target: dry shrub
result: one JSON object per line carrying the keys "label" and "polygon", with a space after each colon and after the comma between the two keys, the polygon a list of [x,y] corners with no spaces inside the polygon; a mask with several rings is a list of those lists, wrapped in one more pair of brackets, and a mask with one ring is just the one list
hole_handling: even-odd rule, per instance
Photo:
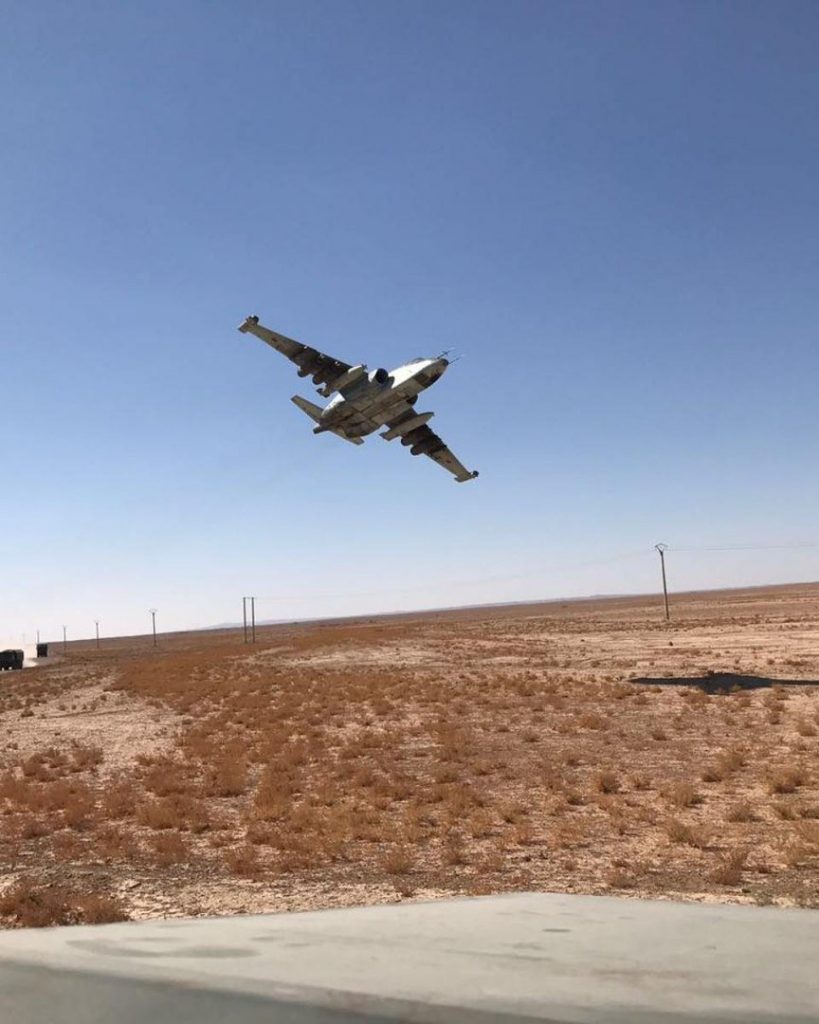
{"label": "dry shrub", "polygon": [[513,827],[511,831],[510,841],[513,845],[522,846],[534,845],[536,842],[535,832],[531,825],[527,822],[523,822]]}
{"label": "dry shrub", "polygon": [[0,899],[0,917],[6,918],[13,925],[19,927],[43,927],[84,923],[95,924],[127,920],[128,916],[121,904],[114,898],[95,893],[79,894],[61,886],[41,886],[32,878],[21,878]]}
{"label": "dry shrub", "polygon": [[570,848],[581,845],[585,845],[586,839],[586,833],[581,823],[574,821],[559,821],[550,832],[548,839],[550,845],[557,848]]}
{"label": "dry shrub", "polygon": [[744,800],[736,803],[731,806],[726,813],[726,820],[729,822],[749,822],[755,819],[752,807],[749,801]]}
{"label": "dry shrub", "polygon": [[72,770],[68,755],[58,748],[50,747],[33,753],[19,764],[24,777],[33,780],[45,782],[61,777]]}
{"label": "dry shrub", "polygon": [[129,915],[120,901],[114,897],[97,894],[89,894],[79,898],[78,902],[83,924],[101,924],[119,922],[129,920]]}
{"label": "dry shrub", "polygon": [[399,876],[393,876],[393,885],[397,893],[403,898],[408,898],[415,894],[415,886],[411,879],[406,876]]}
{"label": "dry shrub", "polygon": [[796,820],[799,816],[799,810],[798,805],[791,802],[783,801],[775,801],[770,805],[775,814],[783,820]]}
{"label": "dry shrub", "polygon": [[101,800],[101,811],[106,818],[120,819],[131,816],[135,813],[137,802],[136,790],[131,780],[121,780],[110,785],[104,790]]}
{"label": "dry shrub", "polygon": [[52,851],[56,861],[74,862],[82,859],[85,853],[86,847],[75,833],[62,832],[54,836],[52,840]]}
{"label": "dry shrub", "polygon": [[578,719],[578,723],[582,728],[597,731],[604,729],[607,724],[607,720],[600,714],[593,712],[588,712],[581,715]]}
{"label": "dry shrub", "polygon": [[485,853],[477,865],[479,874],[488,874],[492,875],[500,873],[504,868],[506,863],[506,859],[502,850],[497,848],[490,848]]}
{"label": "dry shrub", "polygon": [[749,854],[749,849],[741,846],[728,852],[710,874],[710,879],[719,885],[730,886],[735,886],[741,881],[743,869]]}
{"label": "dry shrub", "polygon": [[96,805],[93,796],[89,793],[79,793],[74,795],[64,808],[63,815],[63,821],[67,827],[77,830],[85,830],[92,826],[96,813]]}
{"label": "dry shrub", "polygon": [[152,860],[158,867],[168,867],[187,862],[190,856],[190,849],[182,835],[177,832],[165,832],[152,838],[151,843]]}
{"label": "dry shrub", "polygon": [[802,866],[814,853],[814,849],[809,845],[801,842],[797,839],[794,839],[785,844],[782,850],[782,857],[786,866],[790,868],[797,868]]}
{"label": "dry shrub", "polygon": [[405,845],[400,845],[394,847],[387,852],[383,859],[383,866],[385,871],[391,875],[405,875],[411,871],[413,866],[413,858],[410,849]]}
{"label": "dry shrub", "polygon": [[245,843],[244,845],[227,850],[224,856],[224,861],[231,874],[247,878],[257,878],[261,872],[261,866],[257,847]]}
{"label": "dry shrub", "polygon": [[704,782],[718,782],[723,781],[746,764],[746,754],[738,748],[730,748],[719,753],[712,763],[703,770],[701,777]]}
{"label": "dry shrub", "polygon": [[0,778],[0,801],[7,801],[11,808],[18,808],[28,807],[30,803],[30,795],[33,788],[29,782],[17,777],[11,772],[6,772]]}
{"label": "dry shrub", "polygon": [[178,817],[169,800],[149,800],[140,805],[137,810],[136,818],[139,823],[155,830],[169,829],[178,827],[179,823]]}
{"label": "dry shrub", "polygon": [[498,807],[498,812],[502,820],[507,823],[513,824],[519,822],[528,812],[527,806],[518,801],[504,801]]}
{"label": "dry shrub", "polygon": [[106,826],[95,838],[94,843],[96,854],[107,863],[114,861],[119,862],[134,860],[139,852],[138,844],[132,838],[115,826]]}
{"label": "dry shrub", "polygon": [[103,762],[104,758],[102,748],[95,746],[91,746],[80,744],[76,744],[72,747],[71,754],[71,761],[70,770],[74,772],[78,772],[95,769]]}
{"label": "dry shrub", "polygon": [[214,797],[235,797],[244,793],[248,784],[248,767],[245,759],[233,757],[225,757],[216,762],[210,763],[206,766],[202,787],[203,795]]}
{"label": "dry shrub", "polygon": [[490,814],[483,810],[478,810],[472,814],[466,822],[466,826],[472,838],[477,839],[486,838],[492,835],[493,831],[493,820]]}
{"label": "dry shrub", "polygon": [[609,794],[617,793],[620,788],[620,783],[618,777],[615,772],[609,770],[598,773],[595,779],[594,783],[596,788],[600,793]]}
{"label": "dry shrub", "polygon": [[194,786],[193,769],[190,763],[182,760],[163,756],[155,758],[142,776],[142,784],[147,791],[159,797],[164,797],[189,793]]}
{"label": "dry shrub", "polygon": [[32,879],[21,879],[7,892],[0,899],[0,915],[19,927],[44,927],[77,923],[77,916],[64,889],[53,887],[41,887]]}
{"label": "dry shrub", "polygon": [[274,829],[264,821],[254,820],[247,825],[245,832],[246,841],[255,845],[266,845],[270,846],[274,845],[274,838],[275,834]]}
{"label": "dry shrub", "polygon": [[604,878],[606,885],[611,888],[620,889],[628,889],[633,888],[636,884],[636,879],[634,875],[623,867],[615,865],[605,873]]}
{"label": "dry shrub", "polygon": [[665,830],[670,840],[675,843],[701,848],[707,845],[708,837],[706,831],[701,828],[696,828],[678,819],[671,819],[666,823]]}
{"label": "dry shrub", "polygon": [[275,784],[267,783],[263,780],[259,785],[255,794],[252,814],[259,820],[272,822],[284,820],[290,814],[293,806],[292,794],[287,790],[278,788]]}
{"label": "dry shrub", "polygon": [[35,817],[31,817],[24,820],[19,827],[19,837],[24,840],[29,840],[43,837],[51,833],[52,829],[46,821]]}
{"label": "dry shrub", "polygon": [[794,792],[806,782],[806,771],[798,766],[781,769],[776,769],[769,774],[767,782],[769,791],[773,794],[785,794]]}
{"label": "dry shrub", "polygon": [[191,797],[176,795],[155,800],[147,800],[138,807],[136,816],[139,823],[155,830],[178,829],[198,833],[206,830],[210,824],[210,819],[206,808],[201,802]]}
{"label": "dry shrub", "polygon": [[690,783],[683,781],[675,781],[662,788],[661,791],[662,796],[671,804],[676,807],[685,808],[690,807],[700,802],[702,799]]}
{"label": "dry shrub", "polygon": [[442,856],[443,863],[448,866],[461,866],[468,863],[468,858],[465,846],[461,837],[456,834],[451,834],[447,839],[443,847]]}

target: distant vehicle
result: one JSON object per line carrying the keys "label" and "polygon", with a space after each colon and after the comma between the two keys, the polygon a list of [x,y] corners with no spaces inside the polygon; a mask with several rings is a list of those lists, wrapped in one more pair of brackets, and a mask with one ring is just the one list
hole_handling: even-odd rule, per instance
{"label": "distant vehicle", "polygon": [[0,671],[11,670],[22,670],[24,658],[24,651],[17,649],[8,649],[0,652]]}
{"label": "distant vehicle", "polygon": [[36,655],[38,659],[48,657],[48,643],[38,643],[36,646]]}
{"label": "distant vehicle", "polygon": [[459,483],[478,477],[478,471],[468,471],[446,445],[427,425],[434,414],[430,412],[416,413],[414,406],[419,394],[438,380],[448,367],[450,361],[442,354],[434,358],[418,358],[391,371],[381,368],[368,372],[365,364],[351,365],[262,326],[257,316],[250,316],[237,328],[244,333],[251,332],[297,365],[299,377],[311,376],[320,396],[327,398],[336,393],[329,403],[323,408],[299,396],[293,396],[292,401],[315,422],[314,433],[330,432],[354,444],[361,445],[364,437],[384,426],[388,428],[380,436],[388,441],[400,437],[402,445],[409,447],[412,455],[426,455],[451,473]]}

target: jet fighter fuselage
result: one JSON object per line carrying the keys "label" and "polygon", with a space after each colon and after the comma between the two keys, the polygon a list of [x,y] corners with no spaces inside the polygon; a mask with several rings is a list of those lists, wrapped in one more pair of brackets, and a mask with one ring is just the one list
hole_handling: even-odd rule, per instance
{"label": "jet fighter fuselage", "polygon": [[363,372],[339,390],[322,411],[320,425],[313,429],[316,433],[339,430],[349,438],[366,436],[388,421],[395,410],[395,406],[404,403],[414,404],[420,393],[438,380],[447,369],[449,362],[443,355],[435,358],[420,358],[388,372],[381,368],[368,372],[365,366],[360,367]]}

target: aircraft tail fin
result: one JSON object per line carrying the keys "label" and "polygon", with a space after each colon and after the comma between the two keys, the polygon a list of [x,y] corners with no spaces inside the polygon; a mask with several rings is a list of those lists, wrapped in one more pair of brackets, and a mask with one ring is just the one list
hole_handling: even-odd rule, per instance
{"label": "aircraft tail fin", "polygon": [[291,401],[315,422],[320,423],[322,411],[321,407],[297,395],[291,398]]}

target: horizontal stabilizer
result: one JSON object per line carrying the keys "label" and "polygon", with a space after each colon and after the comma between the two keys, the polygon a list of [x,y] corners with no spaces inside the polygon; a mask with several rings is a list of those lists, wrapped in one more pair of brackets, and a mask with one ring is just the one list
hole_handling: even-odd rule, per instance
{"label": "horizontal stabilizer", "polygon": [[349,437],[340,430],[331,428],[322,423],[322,408],[300,396],[292,396],[291,401],[311,418],[318,426],[314,428],[314,433],[331,433],[347,441],[356,445],[360,445],[364,443],[362,437]]}
{"label": "horizontal stabilizer", "polygon": [[300,396],[292,396],[291,401],[314,421],[319,424],[323,411],[321,407],[307,400]]}

